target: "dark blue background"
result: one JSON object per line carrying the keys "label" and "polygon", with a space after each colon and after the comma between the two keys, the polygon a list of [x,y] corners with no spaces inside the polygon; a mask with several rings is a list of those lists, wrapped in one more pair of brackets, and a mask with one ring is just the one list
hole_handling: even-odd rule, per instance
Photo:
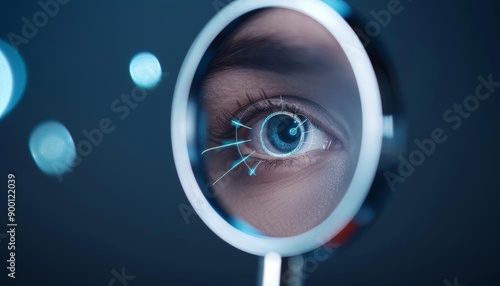
{"label": "dark blue background", "polygon": [[[187,225],[177,206],[188,203],[175,172],[170,141],[170,112],[175,81],[186,52],[197,34],[216,11],[210,0],[142,1],[73,1],[61,8],[28,44],[18,46],[28,69],[28,83],[23,99],[11,113],[0,121],[0,185],[5,186],[8,171],[17,175],[17,284],[22,285],[107,285],[112,277],[111,270],[126,268],[127,274],[137,276],[128,285],[252,285],[256,284],[257,258],[233,248],[214,235],[194,214]],[[496,1],[401,1],[404,8],[376,38],[383,41],[391,58],[402,89],[410,127],[408,150],[416,149],[413,140],[428,138],[435,127],[446,129],[449,139],[405,182],[398,185],[380,218],[361,238],[340,254],[321,264],[308,280],[309,285],[443,285],[457,277],[460,285],[500,285],[499,207],[498,168],[499,90],[454,132],[442,119],[443,112],[475,91],[478,76],[491,74],[499,82],[500,10]],[[41,120],[54,119],[66,124],[76,143],[84,138],[81,130],[97,128],[100,120],[106,117],[112,119],[117,129],[104,137],[104,141],[61,183],[55,178],[44,175],[36,166],[29,153],[28,142],[30,132]],[[168,76],[123,122],[110,109],[111,102],[134,88],[128,72],[129,60],[141,50],[156,54]],[[8,32],[21,33],[23,15],[28,18],[41,9],[34,1],[2,1],[0,5],[0,39],[6,41]],[[350,0],[351,4],[370,20],[369,12],[387,8],[388,0]],[[0,281],[6,281],[5,261],[8,256],[4,239],[0,244]],[[5,231],[6,190],[0,194],[0,233]]]}

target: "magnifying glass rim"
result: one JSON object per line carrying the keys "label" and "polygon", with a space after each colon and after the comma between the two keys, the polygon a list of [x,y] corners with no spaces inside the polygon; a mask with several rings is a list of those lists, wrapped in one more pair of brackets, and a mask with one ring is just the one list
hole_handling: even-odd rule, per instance
{"label": "magnifying glass rim", "polygon": [[[171,124],[173,155],[179,178],[190,203],[207,226],[226,242],[243,251],[262,256],[270,252],[275,252],[283,256],[297,255],[314,249],[324,244],[341,231],[354,217],[363,203],[369,191],[376,172],[381,152],[383,116],[379,89],[373,66],[361,42],[347,22],[331,7],[319,0],[239,0],[229,4],[212,18],[200,33],[191,46],[181,68],[174,93]],[[188,101],[192,82],[199,64],[209,46],[220,32],[229,24],[244,14],[262,8],[285,8],[300,12],[314,19],[327,29],[340,44],[352,67],[357,83],[361,102],[362,116],[362,139],[358,163],[350,185],[343,198],[329,216],[317,226],[308,231],[292,237],[270,237],[258,236],[238,230],[229,223],[213,209],[197,183],[190,162],[187,135],[194,131],[195,123],[192,117],[188,117],[189,108]]]}

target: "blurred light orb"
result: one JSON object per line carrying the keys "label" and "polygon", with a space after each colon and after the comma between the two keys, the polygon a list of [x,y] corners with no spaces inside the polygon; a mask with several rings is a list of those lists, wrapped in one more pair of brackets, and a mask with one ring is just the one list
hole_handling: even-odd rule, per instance
{"label": "blurred light orb", "polygon": [[133,57],[130,63],[129,69],[131,77],[133,81],[138,87],[146,89],[151,89],[157,86],[160,81],[162,73],[161,65],[156,57],[152,54],[147,52],[143,52],[138,54]]}
{"label": "blurred light orb", "polygon": [[49,175],[61,175],[71,169],[71,168],[76,157],[76,148],[73,140],[69,132],[64,125],[55,121],[48,121],[38,125],[31,133],[29,144],[30,151],[37,166],[45,173]]}
{"label": "blurred light orb", "polygon": [[0,40],[0,119],[5,116],[8,112],[12,110],[21,98],[26,86],[26,68],[21,56],[10,44]]}

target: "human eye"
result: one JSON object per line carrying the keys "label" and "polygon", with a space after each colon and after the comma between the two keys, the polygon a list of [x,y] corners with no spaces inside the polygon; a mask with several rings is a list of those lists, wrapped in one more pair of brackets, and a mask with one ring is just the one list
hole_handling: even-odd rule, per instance
{"label": "human eye", "polygon": [[[243,107],[232,117],[233,112],[225,111],[226,117],[218,120],[226,127],[231,126],[224,134],[213,134],[211,140],[215,142],[230,142],[225,138],[233,138],[235,143],[232,149],[227,151],[236,153],[236,157],[247,167],[249,176],[256,176],[263,172],[276,172],[276,169],[271,167],[284,166],[288,172],[294,169],[306,168],[321,159],[325,159],[333,152],[337,152],[343,149],[347,139],[341,128],[333,127],[328,123],[335,120],[326,112],[320,106],[309,100],[295,96],[286,96],[282,95],[270,98],[265,93],[257,100],[251,99],[249,104]],[[218,146],[232,143],[222,143]],[[277,170],[284,171],[284,167]]]}
{"label": "human eye", "polygon": [[[346,192],[352,179],[359,156],[362,123],[359,115],[361,111],[357,85],[348,61],[339,45],[324,28],[306,16],[292,11],[277,9],[271,9],[250,15],[231,29],[220,34],[210,46],[196,72],[191,91],[192,98],[200,101],[199,105],[194,104],[191,112],[196,112],[201,128],[193,132],[193,147],[189,157],[196,162],[197,181],[210,195],[206,194],[210,202],[228,221],[243,221],[265,235],[283,237],[296,235],[309,230],[318,225],[333,211]],[[300,29],[290,29],[288,24],[274,23],[282,26],[282,33],[276,33],[266,28],[259,19],[274,22],[278,16],[284,20],[297,19],[310,27],[307,33]]]}

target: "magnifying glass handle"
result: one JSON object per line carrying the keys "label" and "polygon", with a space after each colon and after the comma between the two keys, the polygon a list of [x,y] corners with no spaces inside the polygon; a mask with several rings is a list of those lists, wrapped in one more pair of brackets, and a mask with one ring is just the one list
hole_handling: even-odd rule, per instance
{"label": "magnifying glass handle", "polygon": [[261,258],[260,283],[261,286],[279,286],[281,279],[281,271],[282,257],[278,254],[274,252],[269,252],[265,256]]}
{"label": "magnifying glass handle", "polygon": [[301,255],[285,258],[276,253],[272,252],[261,258],[261,266],[259,280],[259,285],[266,286],[276,286],[280,285],[295,286],[304,286],[303,271],[303,258]]}

